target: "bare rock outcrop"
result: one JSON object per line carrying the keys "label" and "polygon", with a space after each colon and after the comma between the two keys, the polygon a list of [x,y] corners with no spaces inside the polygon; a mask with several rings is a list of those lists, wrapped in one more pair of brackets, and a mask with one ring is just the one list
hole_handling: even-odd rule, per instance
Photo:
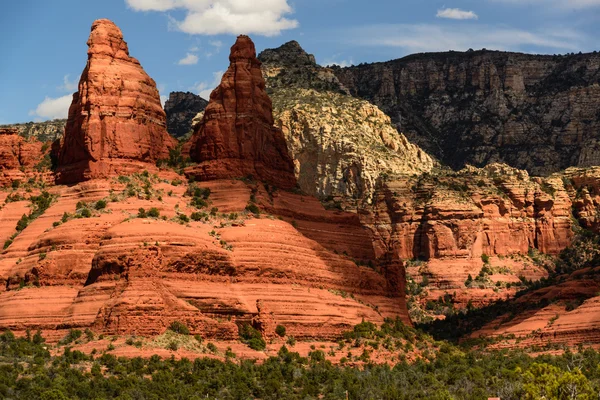
{"label": "bare rock outcrop", "polygon": [[[468,167],[458,172],[438,170],[416,177],[393,177],[381,183],[381,188],[376,193],[372,207],[366,207],[361,210],[361,221],[371,231],[377,255],[388,254],[404,261],[410,282],[424,289],[418,300],[424,303],[451,296],[453,305],[461,309],[468,304],[482,305],[497,299],[513,295],[522,277],[535,281],[548,274],[542,265],[533,261],[531,255],[542,253],[555,255],[571,244],[573,237],[573,209],[576,217],[580,206],[575,203],[576,191],[570,185],[566,185],[562,175],[555,175],[545,179],[530,177],[528,173],[502,164],[492,164],[482,169]],[[589,206],[582,214],[589,215]]]}
{"label": "bare rock outcrop", "polygon": [[4,128],[15,129],[19,135],[27,139],[36,140],[42,142],[52,142],[63,137],[63,136],[67,119],[56,119],[42,122],[32,122],[20,123],[4,125],[0,125],[0,130]]}
{"label": "bare rock outcrop", "polygon": [[116,173],[139,170],[145,168],[142,164],[168,158],[168,150],[176,145],[176,141],[166,132],[166,117],[161,105],[155,82],[145,73],[138,60],[130,56],[127,45],[119,28],[108,19],[94,21],[88,41],[88,60],[79,83],[78,92],[74,94],[65,131],[58,155],[57,181],[62,183],[75,182],[91,178],[106,177]]}
{"label": "bare rock outcrop", "polygon": [[48,165],[44,164],[45,158],[45,154],[48,153],[49,147],[34,139],[28,140],[19,135],[17,128],[0,128],[0,187],[5,187],[11,185],[13,181],[23,181],[26,177],[30,177],[34,171],[35,167],[40,171],[50,168],[48,155]]}
{"label": "bare rock outcrop", "polygon": [[282,188],[293,188],[296,182],[293,172],[293,165],[282,132],[274,126],[271,100],[265,90],[265,83],[253,43],[248,36],[239,36],[231,49],[230,65],[218,87],[212,92],[201,123],[196,127],[195,132],[185,150],[198,165],[186,169],[186,175],[195,177],[202,180],[243,177],[249,175]]}
{"label": "bare rock outcrop", "polygon": [[304,51],[297,42],[291,41],[275,49],[265,49],[259,56],[266,81],[267,91],[272,98],[276,123],[283,131],[290,153],[294,159],[295,171],[299,186],[304,192],[324,198],[336,197],[347,200],[370,202],[378,179],[383,175],[396,174],[411,175],[429,171],[438,163],[417,146],[411,143],[393,127],[389,118],[376,106],[364,100],[350,96],[330,68],[322,67],[316,63],[314,56]]}
{"label": "bare rock outcrop", "polygon": [[201,97],[190,92],[171,92],[165,104],[165,110],[167,118],[167,129],[172,136],[179,138],[185,137],[191,130],[192,126],[192,121],[196,115],[204,110],[209,102]]}
{"label": "bare rock outcrop", "polygon": [[395,126],[411,140],[445,164],[457,169],[469,164],[481,167],[494,162],[501,162],[527,171],[534,175],[546,175],[575,166],[586,167],[597,165],[600,158],[600,120],[598,112],[600,101],[600,54],[594,53],[556,56],[548,55],[534,55],[482,50],[478,51],[417,54],[391,61],[332,69],[345,88],[352,94],[376,104],[391,117]]}

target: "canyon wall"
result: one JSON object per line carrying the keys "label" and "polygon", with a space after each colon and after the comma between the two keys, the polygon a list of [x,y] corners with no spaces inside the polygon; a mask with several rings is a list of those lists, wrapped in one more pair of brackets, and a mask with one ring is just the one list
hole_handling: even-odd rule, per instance
{"label": "canyon wall", "polygon": [[439,159],[443,163],[457,169],[469,164],[481,167],[494,162],[502,162],[520,169],[526,169],[533,175],[546,175],[574,166],[596,166],[600,160],[599,144],[600,132],[600,53],[557,56],[543,56],[482,50],[481,51],[416,54],[401,59],[345,68],[333,67],[333,71],[345,89],[353,95],[367,100],[380,107],[392,120],[397,129],[411,141]]}

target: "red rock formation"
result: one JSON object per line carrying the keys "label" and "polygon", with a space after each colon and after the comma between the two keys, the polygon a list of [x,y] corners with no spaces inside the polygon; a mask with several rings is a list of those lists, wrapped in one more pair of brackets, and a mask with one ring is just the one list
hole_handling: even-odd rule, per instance
{"label": "red rock formation", "polygon": [[248,36],[239,36],[236,42],[231,48],[230,65],[220,84],[212,93],[202,121],[198,126],[188,146],[185,150],[189,152],[191,159],[200,164],[186,170],[186,174],[195,176],[200,180],[219,179],[252,175],[261,180],[267,181],[283,188],[291,188],[295,186],[294,168],[282,132],[274,126],[271,101],[265,90],[265,83],[253,43]]}
{"label": "red rock formation", "polygon": [[[108,204],[107,210],[93,211],[92,218],[73,218],[58,224],[65,212],[73,214],[78,202],[91,202],[121,193],[126,187],[115,179],[84,182],[72,187],[56,186],[57,201],[41,216],[29,225],[0,256],[0,313],[0,328],[22,329],[38,327],[48,331],[76,327],[114,334],[158,335],[174,320],[181,320],[194,332],[209,338],[238,339],[237,323],[252,322],[268,337],[275,337],[275,327],[282,323],[295,338],[334,338],[363,319],[380,323],[386,317],[401,316],[407,323],[402,283],[397,287],[390,284],[378,266],[360,266],[354,260],[372,259],[373,251],[367,232],[361,228],[356,215],[339,211],[326,211],[315,198],[279,191],[268,194],[260,184],[251,186],[240,181],[218,180],[201,184],[211,189],[209,208],[216,207],[221,211],[207,221],[191,222],[183,226],[172,219],[180,212],[189,215],[195,209],[186,206],[185,187],[164,183],[162,179],[150,178],[153,190],[172,193],[161,200],[129,197]],[[9,203],[6,213],[0,213],[0,225],[12,228],[0,231],[0,236],[9,237],[28,202]],[[292,221],[244,216],[243,211],[254,191],[257,204],[271,207],[270,211]],[[124,217],[137,215],[139,207],[157,207],[167,220]],[[235,219],[220,213],[226,211],[236,215]],[[142,183],[131,177],[134,187]]]}
{"label": "red rock formation", "polygon": [[137,59],[130,57],[127,45],[119,28],[108,19],[94,21],[88,41],[88,61],[80,79],[78,92],[74,94],[65,131],[63,142],[59,152],[57,178],[59,182],[73,182],[147,168],[139,162],[154,162],[159,159],[168,159],[168,150],[176,145],[176,141],[166,132],[166,115],[161,106],[156,84],[145,72]]}
{"label": "red rock formation", "polygon": [[0,170],[17,169],[20,167],[31,167],[40,162],[42,155],[42,148],[43,144],[41,142],[33,141],[29,142],[20,136],[13,134],[0,134]]}
{"label": "red rock formation", "polygon": [[558,283],[530,292],[514,300],[510,311],[491,321],[483,327],[472,334],[473,337],[486,336],[499,336],[503,334],[504,338],[493,346],[499,348],[506,348],[553,345],[565,345],[574,347],[582,343],[596,347],[600,342],[600,299],[598,295],[600,288],[600,267],[581,269],[564,276]]}
{"label": "red rock formation", "polygon": [[[569,245],[572,239],[571,200],[560,176],[544,180],[529,177],[528,173],[500,164],[492,164],[483,169],[469,168],[457,173],[426,175],[419,178],[405,178],[387,182],[374,199],[372,209],[361,214],[363,223],[371,230],[377,256],[389,255],[404,260],[422,259],[423,263],[407,264],[407,274],[417,284],[423,282],[428,295],[421,298],[424,303],[430,300],[435,301],[446,294],[454,295],[454,303],[463,308],[470,300],[476,306],[513,295],[515,288],[507,289],[506,284],[518,283],[520,275],[536,281],[548,273],[542,266],[537,266],[526,257],[531,248],[547,254],[556,254]],[[489,258],[491,273],[469,286],[465,284],[468,277],[476,278],[484,266],[484,259]],[[515,256],[515,260],[505,258]]]}
{"label": "red rock formation", "polygon": [[0,132],[0,188],[11,184],[13,180],[24,180],[27,174],[32,171],[32,168],[41,161],[44,155],[42,151],[43,143],[34,140],[28,141],[16,133],[14,129],[2,129]]}

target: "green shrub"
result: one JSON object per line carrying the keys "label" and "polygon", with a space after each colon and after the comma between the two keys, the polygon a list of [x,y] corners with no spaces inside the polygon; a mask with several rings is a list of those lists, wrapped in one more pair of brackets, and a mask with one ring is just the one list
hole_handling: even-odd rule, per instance
{"label": "green shrub", "polygon": [[489,256],[486,254],[484,252],[481,256],[482,261],[486,264],[490,263],[489,262]]}
{"label": "green shrub", "polygon": [[92,216],[92,212],[87,208],[84,208],[81,212],[81,216],[85,218],[90,218]]}
{"label": "green shrub", "polygon": [[243,343],[247,344],[251,349],[258,350],[264,350],[266,347],[266,343],[262,337],[261,332],[253,327],[249,324],[243,324],[238,327],[239,331],[239,335]]}
{"label": "green shrub", "polygon": [[21,181],[19,180],[13,180],[11,184],[13,190],[14,189],[18,189],[20,187],[21,183]]}
{"label": "green shrub", "polygon": [[158,218],[160,215],[160,211],[156,208],[152,207],[148,212],[148,216],[154,218]]}
{"label": "green shrub", "polygon": [[258,206],[257,205],[253,203],[249,203],[246,207],[245,209],[250,212],[256,215],[258,215],[260,214],[260,210]]}
{"label": "green shrub", "polygon": [[277,325],[275,331],[278,336],[283,337],[286,335],[286,330],[285,326],[281,325]]}
{"label": "green shrub", "polygon": [[73,329],[71,329],[67,335],[61,340],[60,339],[59,344],[63,344],[62,345],[71,343],[75,341],[80,338],[83,334],[81,330]]}
{"label": "green shrub", "polygon": [[236,358],[236,354],[232,351],[231,347],[228,347],[225,353],[225,357],[228,358]]}
{"label": "green shrub", "polygon": [[17,221],[16,230],[19,232],[23,231],[28,225],[29,223],[29,217],[26,215],[24,213],[18,222]]}
{"label": "green shrub", "polygon": [[95,207],[96,210],[100,210],[106,208],[107,204],[107,202],[103,199],[96,202]]}
{"label": "green shrub", "polygon": [[216,345],[215,345],[211,342],[210,341],[207,345],[207,348],[210,352],[215,353],[216,353],[218,349],[217,349]]}
{"label": "green shrub", "polygon": [[316,350],[309,352],[309,358],[314,362],[320,362],[325,361],[325,353],[321,350]]}
{"label": "green shrub", "polygon": [[205,213],[197,212],[193,212],[190,217],[194,221],[200,221],[206,217],[207,217],[207,214]]}
{"label": "green shrub", "polygon": [[179,321],[174,321],[169,325],[169,330],[170,330],[176,333],[184,335],[188,335],[191,333],[186,325]]}
{"label": "green shrub", "polygon": [[147,216],[146,212],[144,208],[139,208],[138,211],[138,218],[146,218]]}
{"label": "green shrub", "polygon": [[179,214],[178,213],[177,218],[178,218],[180,222],[185,223],[189,222],[189,217],[185,214],[181,214],[183,213]]}
{"label": "green shrub", "polygon": [[471,275],[472,274],[469,274],[465,282],[465,286],[469,286],[472,283],[473,279]]}

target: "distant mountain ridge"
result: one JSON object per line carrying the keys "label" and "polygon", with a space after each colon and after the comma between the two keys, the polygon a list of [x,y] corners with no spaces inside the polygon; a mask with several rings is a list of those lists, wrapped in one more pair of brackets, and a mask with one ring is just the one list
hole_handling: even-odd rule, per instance
{"label": "distant mountain ridge", "polygon": [[59,138],[64,134],[64,130],[67,119],[55,119],[50,121],[38,122],[31,122],[1,125],[0,128],[14,128],[18,130],[19,135],[25,138],[35,138],[40,141],[43,142],[53,141]]}
{"label": "distant mountain ridge", "polygon": [[546,175],[573,166],[591,166],[600,164],[600,54],[594,53],[557,56],[537,55],[482,50],[478,51],[417,54],[395,60],[342,68],[333,66],[332,70],[343,86],[353,95],[370,101],[388,114],[399,131],[445,164],[457,169],[469,164],[481,167],[493,162],[504,162],[514,167],[528,170],[532,175]]}

